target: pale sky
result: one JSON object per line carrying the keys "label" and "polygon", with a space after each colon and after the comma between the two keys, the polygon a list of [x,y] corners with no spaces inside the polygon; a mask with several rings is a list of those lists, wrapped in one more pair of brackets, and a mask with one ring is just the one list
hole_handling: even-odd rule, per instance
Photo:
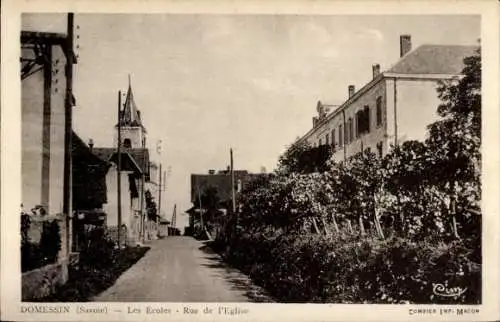
{"label": "pale sky", "polygon": [[[190,173],[206,173],[210,169],[224,169],[229,163],[229,147],[234,149],[235,168],[258,172],[263,165],[270,172],[276,165],[278,157],[295,138],[304,134],[310,129],[318,100],[340,104],[347,98],[347,85],[354,84],[358,90],[372,78],[372,64],[379,63],[384,71],[399,59],[399,34],[411,34],[413,49],[422,44],[447,44],[476,45],[480,35],[480,16],[356,16],[254,15],[136,14],[75,14],[78,62],[74,74],[74,90],[77,103],[74,114],[74,129],[85,142],[92,137],[96,147],[111,147],[116,120],[117,92],[126,90],[130,73],[136,102],[148,132],[148,144],[154,161],[161,161],[165,168],[172,166],[162,206],[169,220],[175,203],[178,211],[178,228],[186,224],[179,212],[190,209]],[[23,30],[31,30],[65,32],[66,17],[62,15],[23,15]],[[157,139],[163,140],[162,156],[157,156],[155,148]]]}

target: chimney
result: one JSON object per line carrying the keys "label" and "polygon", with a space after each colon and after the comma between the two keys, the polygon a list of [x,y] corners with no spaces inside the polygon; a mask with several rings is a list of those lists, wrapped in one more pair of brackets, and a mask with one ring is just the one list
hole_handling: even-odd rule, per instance
{"label": "chimney", "polygon": [[349,94],[348,98],[350,99],[354,94],[355,90],[355,86],[353,85],[349,85],[348,88],[348,94]]}
{"label": "chimney", "polygon": [[411,40],[411,35],[401,35],[400,38],[400,57],[402,57],[408,53],[412,49]]}
{"label": "chimney", "polygon": [[91,137],[88,142],[88,145],[91,152],[92,152],[94,144],[93,140]]}
{"label": "chimney", "polygon": [[215,174],[215,170],[211,169],[207,172],[211,175],[214,175]]}
{"label": "chimney", "polygon": [[378,64],[373,64],[372,67],[373,74],[373,78],[376,78],[380,73],[380,65]]}

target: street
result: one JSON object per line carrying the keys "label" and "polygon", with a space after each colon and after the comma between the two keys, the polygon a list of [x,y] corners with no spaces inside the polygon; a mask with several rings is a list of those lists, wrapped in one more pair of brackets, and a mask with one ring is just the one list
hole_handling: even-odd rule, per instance
{"label": "street", "polygon": [[151,248],[146,255],[120,277],[113,286],[98,296],[93,300],[99,302],[113,301],[148,302],[272,302],[260,288],[252,284],[248,277],[237,270],[228,267],[221,261],[220,257],[200,242],[190,237],[180,237],[168,237],[151,243]]}

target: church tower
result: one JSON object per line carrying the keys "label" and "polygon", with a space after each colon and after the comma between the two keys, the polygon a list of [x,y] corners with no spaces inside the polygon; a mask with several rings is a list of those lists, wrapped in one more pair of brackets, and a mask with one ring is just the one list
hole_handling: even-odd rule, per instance
{"label": "church tower", "polygon": [[[133,149],[146,147],[146,136],[147,132],[142,123],[140,111],[138,109],[134,100],[130,79],[130,74],[129,76],[129,84],[123,109],[120,112],[120,117],[119,119],[121,131],[121,146],[124,148],[133,148]],[[115,127],[114,147],[117,145],[118,135],[118,123]]]}

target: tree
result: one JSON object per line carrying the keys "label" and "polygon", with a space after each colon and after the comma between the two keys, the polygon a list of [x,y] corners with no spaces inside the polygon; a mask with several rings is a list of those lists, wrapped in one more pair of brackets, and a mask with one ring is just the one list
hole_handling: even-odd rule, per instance
{"label": "tree", "polygon": [[429,134],[426,143],[432,152],[432,166],[433,172],[430,177],[434,179],[434,184],[448,192],[454,200],[463,205],[464,210],[470,208],[479,209],[481,190],[480,178],[481,170],[481,52],[479,47],[476,54],[464,59],[463,77],[451,82],[442,83],[438,90],[439,97],[442,101],[437,111],[442,119],[429,125]]}
{"label": "tree", "polygon": [[286,150],[284,154],[280,156],[276,173],[279,175],[289,175],[292,173],[298,173],[305,174],[315,172],[323,172],[327,170],[327,161],[332,157],[332,148],[328,145],[323,145],[316,147],[312,147],[305,141],[296,141]]}
{"label": "tree", "polygon": [[471,236],[480,239],[480,217],[475,215],[480,214],[481,187],[481,67],[481,52],[479,47],[476,54],[464,59],[464,66],[461,78],[451,82],[442,83],[438,90],[439,97],[442,101],[437,111],[441,119],[429,125],[429,135],[426,142],[432,153],[430,178],[432,178],[435,186],[449,197],[449,208],[455,237],[458,237],[457,224]]}

